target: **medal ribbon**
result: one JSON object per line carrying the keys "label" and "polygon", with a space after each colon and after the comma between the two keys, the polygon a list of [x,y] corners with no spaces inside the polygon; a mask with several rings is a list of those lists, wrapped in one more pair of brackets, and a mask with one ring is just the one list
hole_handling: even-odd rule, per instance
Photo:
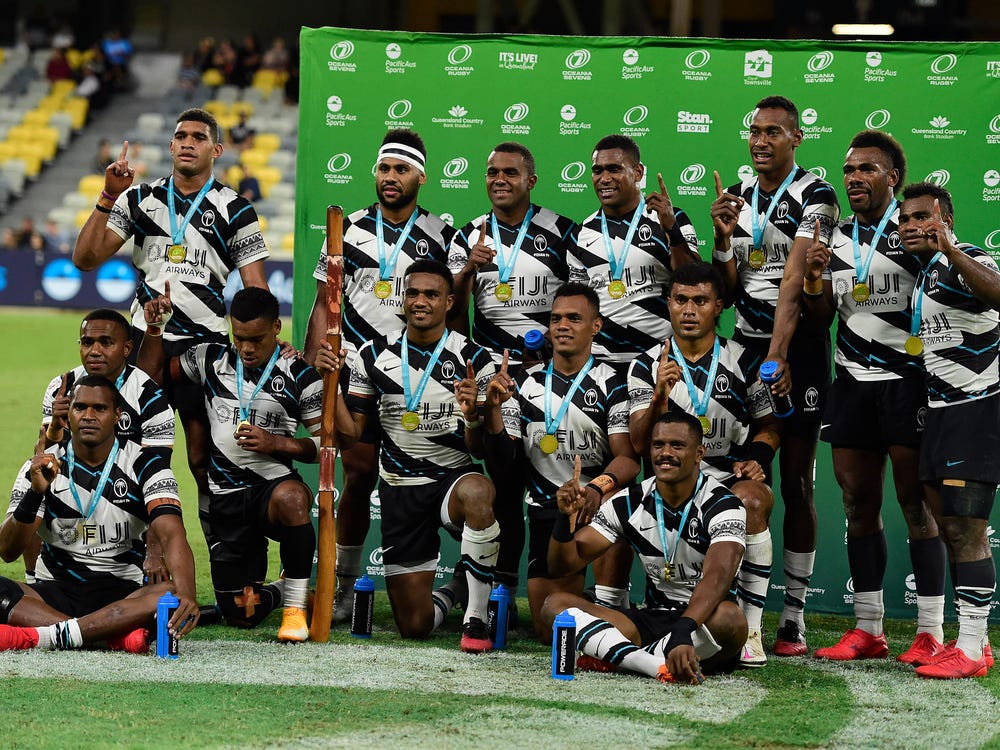
{"label": "medal ribbon", "polygon": [[707,378],[706,386],[700,399],[690,370],[685,359],[680,351],[675,338],[671,339],[672,352],[681,369],[684,381],[696,416],[703,417],[706,413],[710,402],[720,358],[720,344],[719,337],[715,336],[712,358]]}
{"label": "medal ribbon", "polygon": [[550,359],[546,372],[543,403],[546,435],[554,435],[562,421],[571,403],[573,397],[584,379],[591,369],[594,363],[594,357],[591,355],[583,367],[574,378],[561,402],[559,409],[554,418],[551,415],[552,382],[553,376],[553,363]]}
{"label": "medal ribbon", "polygon": [[759,218],[758,202],[759,190],[759,181],[755,183],[752,196],[752,210],[751,214],[754,249],[762,250],[764,226],[769,222],[772,212],[788,187],[792,182],[799,167],[794,164],[791,170],[772,197],[761,225]]}
{"label": "medal ribbon", "polygon": [[95,489],[92,493],[86,512],[83,507],[74,477],[76,465],[75,456],[72,439],[67,443],[67,451],[69,482],[70,492],[78,509],[85,521],[89,520],[96,509],[108,480],[120,446],[116,436],[100,475]]}
{"label": "medal ribbon", "polygon": [[861,259],[859,236],[858,216],[854,217],[852,228],[852,236],[855,272],[859,283],[866,283],[869,274],[869,270],[879,242],[889,221],[897,206],[897,202],[894,197],[883,215],[870,244],[868,253],[863,263]]}
{"label": "medal ribbon", "polygon": [[917,336],[919,332],[922,321],[922,298],[924,291],[924,287],[928,270],[934,266],[943,255],[939,250],[932,258],[926,267],[922,268],[917,278],[914,289],[911,305],[911,313],[910,336]]}
{"label": "medal ribbon", "polygon": [[705,477],[700,471],[694,491],[685,504],[678,529],[674,538],[674,545],[672,550],[668,547],[663,504],[664,506],[664,501],[658,490],[654,488],[653,494],[656,516],[665,562],[672,564],[675,556],[679,540],[686,525],[694,499],[700,490]]}
{"label": "medal ribbon", "polygon": [[497,264],[499,272],[499,281],[506,284],[512,274],[516,258],[519,253],[529,227],[533,213],[533,209],[530,205],[523,219],[510,253],[505,260],[502,251],[504,246],[501,242],[498,223],[494,213],[491,217],[492,236],[497,257]]}
{"label": "medal ribbon", "polygon": [[625,267],[625,263],[631,244],[639,223],[645,211],[645,202],[644,197],[640,195],[639,203],[629,225],[620,254],[616,257],[612,241],[609,234],[606,215],[601,210],[601,229],[610,269],[611,279],[616,281],[621,279]]}
{"label": "medal ribbon", "polygon": [[172,174],[168,181],[168,209],[172,243],[176,245],[182,244],[186,230],[202,201],[211,188],[214,182],[214,175],[210,175],[208,179],[195,198],[183,219],[179,228],[177,224],[177,214],[175,206],[174,183]]}
{"label": "medal ribbon", "polygon": [[376,234],[379,259],[379,279],[385,281],[392,278],[400,251],[408,238],[418,216],[419,211],[415,208],[400,233],[392,248],[390,257],[386,258],[384,236],[384,228],[381,204],[376,208]]}
{"label": "medal ribbon", "polygon": [[408,338],[404,332],[401,356],[402,372],[401,376],[406,410],[410,412],[416,412],[430,376],[440,357],[445,347],[449,333],[446,328],[430,357],[418,383],[417,390],[411,394],[409,360],[409,351]]}
{"label": "medal ribbon", "polygon": [[243,397],[244,385],[244,369],[242,360],[237,353],[236,362],[236,377],[239,402],[240,415],[242,421],[249,421],[250,410],[253,402],[267,381],[272,370],[279,357],[280,352],[280,348],[276,346],[274,351],[264,370],[247,403],[244,405]]}

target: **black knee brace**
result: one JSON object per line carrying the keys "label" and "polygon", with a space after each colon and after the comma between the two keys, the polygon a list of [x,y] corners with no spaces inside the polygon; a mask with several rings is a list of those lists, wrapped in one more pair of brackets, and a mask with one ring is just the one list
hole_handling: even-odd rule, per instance
{"label": "black knee brace", "polygon": [[0,623],[6,624],[12,610],[24,596],[24,592],[19,583],[4,577],[0,577]]}
{"label": "black knee brace", "polygon": [[944,480],[941,485],[940,491],[942,510],[943,515],[966,518],[973,518],[989,520],[992,509],[997,485],[975,481],[965,481],[960,485],[948,483],[961,480]]}

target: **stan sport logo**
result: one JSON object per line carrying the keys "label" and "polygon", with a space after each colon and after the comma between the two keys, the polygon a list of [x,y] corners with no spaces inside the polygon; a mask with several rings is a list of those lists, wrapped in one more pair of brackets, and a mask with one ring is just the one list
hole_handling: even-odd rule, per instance
{"label": "stan sport logo", "polygon": [[330,50],[330,59],[328,62],[328,70],[334,72],[356,72],[357,65],[350,58],[354,55],[355,49],[354,43],[348,40],[343,40],[334,44]]}

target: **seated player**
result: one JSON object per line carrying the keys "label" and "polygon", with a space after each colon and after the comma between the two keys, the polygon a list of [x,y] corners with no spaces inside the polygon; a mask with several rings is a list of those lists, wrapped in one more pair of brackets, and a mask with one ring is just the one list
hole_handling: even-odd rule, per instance
{"label": "seated player", "polygon": [[[168,626],[179,637],[189,632],[197,623],[193,556],[186,539],[176,481],[164,454],[116,437],[116,427],[122,412],[120,397],[112,382],[102,376],[84,375],[70,391],[69,439],[37,454],[24,464],[13,486],[9,510],[0,527],[0,557],[9,563],[18,557],[36,533],[44,541],[34,584],[22,584],[0,577],[0,649],[73,649],[104,640],[112,648],[139,653],[148,650],[148,628],[152,627],[159,597],[169,590],[176,594],[180,603]],[[144,534],[148,527],[155,528],[172,580],[143,586]]]}
{"label": "seated player", "polygon": [[[140,353],[140,364],[149,373],[163,373],[175,381],[185,377],[202,387],[211,428],[211,449],[209,469],[210,501],[200,514],[209,548],[213,584],[220,613],[232,626],[254,627],[278,606],[284,605],[283,620],[277,636],[280,641],[301,642],[308,638],[306,615],[308,587],[316,541],[311,518],[312,492],[293,468],[293,461],[315,462],[318,443],[311,437],[295,437],[299,425],[318,432],[321,418],[322,382],[317,372],[300,360],[281,357],[277,336],[281,327],[278,301],[269,291],[254,286],[236,293],[230,308],[233,344],[201,343],[169,361],[169,369],[165,371],[161,331],[172,310],[168,293],[146,303],[144,310],[147,327]],[[265,586],[268,538],[278,541],[284,578]]]}
{"label": "seated player", "polygon": [[569,593],[554,593],[546,600],[541,614],[550,627],[557,614],[567,609],[576,621],[580,668],[602,671],[624,670],[666,681],[700,683],[703,669],[715,671],[733,667],[747,638],[747,622],[739,607],[728,598],[745,545],[746,511],[736,496],[699,468],[705,452],[699,420],[686,412],[672,411],[661,416],[653,427],[650,457],[655,475],[618,493],[602,505],[590,525],[571,531],[571,521],[585,501],[582,489],[575,481],[565,484],[557,494],[559,512],[549,548],[549,568],[553,575],[566,575],[581,569],[623,537],[638,556],[646,575],[645,608],[610,609]]}

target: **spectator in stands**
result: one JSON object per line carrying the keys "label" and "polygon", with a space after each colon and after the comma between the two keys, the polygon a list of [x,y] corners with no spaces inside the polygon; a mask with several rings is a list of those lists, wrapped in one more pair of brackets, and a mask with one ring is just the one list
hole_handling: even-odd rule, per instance
{"label": "spectator in stands", "polygon": [[66,56],[65,50],[57,47],[53,49],[46,67],[46,77],[51,83],[60,80],[70,80],[74,78],[74,74]]}
{"label": "spectator in stands", "polygon": [[243,175],[239,182],[237,189],[237,193],[251,202],[261,201],[262,195],[259,182],[253,175],[249,167],[245,165],[241,165]]}
{"label": "spectator in stands", "polygon": [[195,57],[194,53],[188,52],[183,55],[182,62],[178,74],[177,85],[186,92],[194,91],[199,85],[201,78],[201,73],[195,61]]}
{"label": "spectator in stands", "polygon": [[92,172],[96,174],[103,174],[106,170],[108,166],[116,160],[116,156],[112,153],[109,139],[101,138],[98,144],[98,149],[91,166]]}
{"label": "spectator in stands", "polygon": [[255,134],[255,130],[247,124],[247,119],[248,115],[245,111],[241,111],[238,116],[239,118],[238,122],[230,128],[229,135],[229,139],[231,144],[236,151],[242,151],[253,146]]}
{"label": "spectator in stands", "polygon": [[235,47],[233,43],[230,39],[224,39],[216,47],[212,57],[212,63],[211,67],[219,71],[226,83],[236,83],[235,75],[237,67],[238,59]]}
{"label": "spectator in stands", "polygon": [[289,53],[284,38],[279,36],[274,38],[270,46],[263,56],[262,64],[262,68],[281,73],[287,72],[289,67]]}
{"label": "spectator in stands", "polygon": [[64,18],[57,20],[57,27],[52,37],[51,44],[52,48],[67,50],[73,47],[75,43],[75,35],[72,26]]}
{"label": "spectator in stands", "polygon": [[55,221],[47,220],[41,235],[44,240],[47,249],[53,250],[62,253],[69,253],[71,249],[70,242],[69,233],[58,225]]}
{"label": "spectator in stands", "polygon": [[100,43],[111,79],[111,85],[116,90],[123,90],[128,88],[129,70],[129,65],[134,49],[130,41],[122,36],[121,30],[117,28],[112,28]]}
{"label": "spectator in stands", "polygon": [[4,250],[9,251],[18,249],[16,236],[14,230],[9,227],[5,227],[0,234],[0,250]]}
{"label": "spectator in stands", "polygon": [[25,216],[22,220],[19,228],[15,232],[16,246],[22,249],[31,248],[31,239],[37,230],[33,218],[29,216]]}
{"label": "spectator in stands", "polygon": [[288,75],[284,88],[285,100],[288,104],[297,104],[299,100],[299,50],[297,45],[292,48],[289,60]]}
{"label": "spectator in stands", "polygon": [[237,85],[245,87],[251,85],[255,73],[261,67],[262,59],[261,45],[257,36],[251,33],[245,35],[238,51],[238,61],[235,75]]}
{"label": "spectator in stands", "polygon": [[215,48],[215,39],[209,35],[200,39],[193,54],[193,61],[198,70],[202,73],[212,67],[213,63]]}

